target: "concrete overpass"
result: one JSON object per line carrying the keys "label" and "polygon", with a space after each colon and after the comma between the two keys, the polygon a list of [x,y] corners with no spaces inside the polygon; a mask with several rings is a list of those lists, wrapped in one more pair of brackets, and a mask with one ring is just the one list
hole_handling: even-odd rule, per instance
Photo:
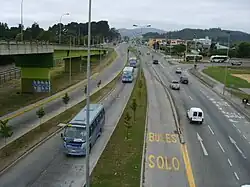
{"label": "concrete overpass", "polygon": [[[44,42],[0,42],[0,55],[9,55],[28,54],[33,54],[50,53],[54,53],[55,51],[64,50],[70,50],[70,46],[68,45],[61,45],[51,44]],[[82,46],[71,46],[71,50],[74,51],[87,51],[87,48]],[[93,46],[92,45],[91,50],[95,51],[100,50],[105,50],[105,48],[97,48]]]}
{"label": "concrete overpass", "polygon": [[[57,60],[63,60],[65,63],[65,71],[69,73],[69,69],[71,66],[71,72],[80,72],[81,70],[82,63],[85,63],[87,55],[87,47],[80,47],[72,46],[70,51],[70,46],[64,45],[54,45],[42,42],[0,42],[0,57],[5,58],[13,58],[14,61],[17,67],[21,67],[21,84],[22,92],[29,93],[33,93],[37,92],[35,88],[34,84],[41,83],[46,83],[46,87],[50,86],[50,69],[56,65]],[[106,54],[107,48],[95,48],[91,47],[91,55],[102,55]],[[48,92],[51,90],[47,87],[43,92]],[[70,66],[70,61],[72,63]],[[69,60],[71,57],[71,61]]]}

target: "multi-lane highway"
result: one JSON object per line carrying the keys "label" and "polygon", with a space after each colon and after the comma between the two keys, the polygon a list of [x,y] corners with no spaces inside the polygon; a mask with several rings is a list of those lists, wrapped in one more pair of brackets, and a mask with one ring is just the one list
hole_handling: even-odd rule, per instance
{"label": "multi-lane highway", "polygon": [[[62,151],[62,143],[59,132],[58,133],[19,162],[3,174],[0,178],[0,187],[12,187],[16,186],[21,187],[38,187],[42,186],[51,187],[64,187],[75,186],[80,187],[84,184],[85,174],[85,159],[82,157],[66,157]],[[132,91],[134,84],[123,84],[119,82],[114,90],[101,102],[104,103],[106,114],[106,120],[102,135],[93,147],[91,151],[90,160],[90,167],[92,171],[98,160],[116,126],[119,119]]]}
{"label": "multi-lane highway", "polygon": [[[97,82],[102,79],[102,83],[104,83],[109,80],[113,79],[116,74],[120,71],[121,71],[124,66],[126,59],[127,45],[123,44],[116,49],[119,56],[111,65],[103,70],[96,78],[92,79],[91,78],[90,87],[91,91],[93,91],[97,86]],[[14,118],[9,121],[9,125],[12,126],[14,133],[12,137],[7,140],[8,141],[12,141],[16,138],[27,132],[29,129],[35,126],[39,125],[39,120],[36,115],[37,108],[34,108],[34,109],[21,115]],[[61,111],[62,113],[64,107],[64,103],[63,103],[61,98],[58,98],[44,105],[43,106],[46,113],[46,116],[43,118],[49,119],[57,114]],[[76,89],[69,93],[70,99],[71,97],[70,102],[73,102],[82,100],[84,93],[84,84],[82,84]],[[4,142],[2,138],[0,140],[0,147],[4,146]]]}
{"label": "multi-lane highway", "polygon": [[[232,187],[236,187],[250,182],[250,131],[250,124],[245,117],[240,114],[231,106],[216,94],[193,77],[187,73],[188,65],[183,66],[184,73],[188,76],[190,83],[189,85],[181,85],[180,91],[171,91],[172,94],[175,101],[180,120],[181,127],[184,129],[184,134],[191,162],[192,170],[194,175],[194,179],[197,187],[219,187],[223,186]],[[162,59],[159,65],[155,65],[153,68],[157,71],[166,85],[169,85],[172,80],[179,80],[179,75],[175,74],[175,68],[183,65],[170,65],[159,55],[155,54],[156,58]],[[191,107],[199,107],[204,111],[205,117],[205,122],[201,125],[188,124],[189,123],[186,117],[186,110]]]}

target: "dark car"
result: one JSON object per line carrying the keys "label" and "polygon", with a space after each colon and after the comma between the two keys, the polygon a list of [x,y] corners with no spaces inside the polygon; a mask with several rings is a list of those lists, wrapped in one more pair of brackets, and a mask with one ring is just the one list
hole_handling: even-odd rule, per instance
{"label": "dark car", "polygon": [[159,64],[159,61],[157,60],[153,60],[153,64]]}
{"label": "dark car", "polygon": [[184,76],[181,76],[180,78],[180,82],[184,84],[188,84],[189,80],[188,82],[188,77]]}
{"label": "dark car", "polygon": [[233,61],[232,60],[231,65],[235,65],[239,66],[242,65],[242,62],[238,61]]}

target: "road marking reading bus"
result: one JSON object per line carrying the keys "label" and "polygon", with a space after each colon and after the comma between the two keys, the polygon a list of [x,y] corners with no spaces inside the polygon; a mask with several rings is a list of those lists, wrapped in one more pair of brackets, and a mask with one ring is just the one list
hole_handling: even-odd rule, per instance
{"label": "road marking reading bus", "polygon": [[148,156],[149,166],[151,168],[157,168],[161,170],[174,171],[179,171],[180,169],[180,162],[178,158],[176,157],[157,156],[151,154],[151,155]]}
{"label": "road marking reading bus", "polygon": [[166,133],[166,134],[155,133],[149,132],[148,135],[148,141],[151,142],[156,142],[171,143],[177,143],[178,136],[176,135],[178,134],[170,134]]}

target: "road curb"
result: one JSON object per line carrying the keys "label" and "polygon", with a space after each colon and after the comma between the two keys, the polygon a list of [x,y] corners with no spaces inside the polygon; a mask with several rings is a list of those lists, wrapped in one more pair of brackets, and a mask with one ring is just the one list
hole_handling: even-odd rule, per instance
{"label": "road curb", "polygon": [[[118,123],[119,123],[120,119],[122,116],[126,108],[129,101],[134,88],[133,88],[129,96],[128,97],[127,103],[126,103],[122,109],[122,110],[119,116],[118,117],[117,122],[116,120],[116,125],[114,129],[112,131],[107,142],[106,143],[106,144],[103,148],[100,153],[100,157],[101,156],[107,145],[114,132],[116,128]],[[96,160],[96,161],[93,166],[95,166],[90,170],[90,174],[91,174],[99,160],[100,159]],[[86,183],[85,178],[81,186],[81,187],[85,187],[85,181]],[[140,73],[138,71],[137,76],[139,76],[138,74]],[[134,85],[135,87],[135,84]]]}
{"label": "road curb", "polygon": [[[147,139],[148,125],[148,115],[147,116],[145,122],[144,138],[143,147],[142,159],[141,163],[141,167],[140,182],[140,187],[143,187],[144,186],[145,170],[145,163],[146,159],[145,158],[146,149],[147,141],[146,143]],[[147,115],[149,110],[149,100],[148,102],[147,100],[147,106],[146,113]],[[148,98],[146,99],[148,100]]]}
{"label": "road curb", "polygon": [[168,89],[168,86],[164,84],[164,83],[158,73],[155,69],[154,67],[153,69],[156,74],[158,78],[158,79],[161,83],[164,88],[165,92],[166,93],[170,103],[173,114],[173,115],[175,122],[176,127],[176,131],[179,137],[180,142],[181,144],[185,144],[185,141],[184,136],[180,127],[180,125],[178,115],[177,113],[175,104],[171,94]]}

